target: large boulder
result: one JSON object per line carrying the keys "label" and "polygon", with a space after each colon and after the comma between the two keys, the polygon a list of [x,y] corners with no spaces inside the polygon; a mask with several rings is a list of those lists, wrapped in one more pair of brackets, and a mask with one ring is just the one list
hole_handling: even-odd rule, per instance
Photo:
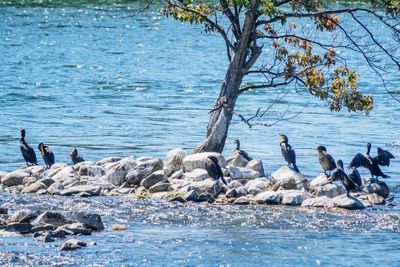
{"label": "large boulder", "polygon": [[241,196],[234,200],[233,204],[238,205],[246,205],[250,204],[251,200],[246,196]]}
{"label": "large boulder", "polygon": [[158,171],[163,169],[163,164],[161,160],[157,158],[139,158],[137,161],[138,165],[131,170],[130,170],[126,176],[126,181],[127,181],[131,184],[140,184],[141,181],[146,177],[154,172]]}
{"label": "large boulder", "polygon": [[210,178],[207,171],[204,169],[197,168],[189,172],[187,172],[183,174],[183,179],[185,179],[193,181],[201,181]]}
{"label": "large boulder", "polygon": [[258,172],[262,176],[264,176],[264,168],[263,164],[261,160],[251,160],[251,162],[250,160],[246,166],[247,168]]}
{"label": "large boulder", "polygon": [[339,184],[331,183],[329,183],[322,186],[319,186],[313,187],[312,192],[315,196],[320,197],[325,196],[329,198],[333,198],[344,194],[347,192],[343,185]]}
{"label": "large boulder", "polygon": [[105,180],[111,183],[116,186],[120,186],[121,185],[126,181],[126,177],[129,171],[137,166],[137,162],[131,157],[126,157],[115,163],[114,164],[113,166],[108,169],[104,177]]}
{"label": "large boulder", "polygon": [[175,172],[179,170],[183,169],[183,160],[187,155],[186,151],[180,148],[176,148],[168,152],[164,160],[164,172],[168,177],[172,175]]}
{"label": "large boulder", "polygon": [[313,188],[321,187],[329,183],[328,178],[324,173],[322,173],[319,175],[314,179],[310,181],[310,189],[315,189]]}
{"label": "large boulder", "polygon": [[279,191],[282,195],[282,199],[281,203],[284,205],[289,205],[293,206],[297,205],[301,205],[303,201],[311,197],[306,193],[306,192],[298,190],[281,190],[283,191]]}
{"label": "large boulder", "polygon": [[22,185],[24,178],[30,176],[29,173],[26,172],[22,170],[18,170],[8,173],[2,177],[1,182],[3,185],[8,186],[15,186]]}
{"label": "large boulder", "polygon": [[47,192],[53,195],[59,195],[62,190],[64,190],[64,185],[60,182],[58,181],[54,183],[47,188]]}
{"label": "large boulder", "polygon": [[37,217],[39,214],[39,212],[35,211],[27,210],[23,209],[25,210],[20,210],[15,212],[9,216],[8,221],[9,222],[18,222],[20,223],[29,222],[33,219]]}
{"label": "large boulder", "polygon": [[361,201],[356,198],[351,196],[349,197],[346,195],[342,195],[332,199],[335,206],[336,207],[354,210],[355,209],[364,209],[365,207]]}
{"label": "large boulder", "polygon": [[210,193],[213,197],[216,197],[221,191],[222,187],[222,183],[216,180],[210,178],[202,181],[194,182],[190,183],[188,190],[188,191],[193,190],[195,190],[198,195],[202,195],[201,194],[206,192]]}
{"label": "large boulder", "polygon": [[262,192],[267,191],[270,185],[271,185],[271,181],[268,179],[264,177],[260,178],[257,178],[253,180],[249,180],[244,186],[249,193],[253,195],[256,195]]}
{"label": "large boulder", "polygon": [[140,182],[141,186],[145,187],[147,190],[154,185],[161,182],[163,183],[167,181],[167,178],[163,170],[159,170],[149,175]]}
{"label": "large boulder", "polygon": [[326,196],[320,196],[322,197],[317,197],[305,199],[302,203],[301,206],[306,207],[319,207],[330,208],[334,207],[334,203],[332,199]]}
{"label": "large boulder", "polygon": [[310,184],[308,180],[303,174],[295,172],[286,165],[285,165],[283,166],[282,166],[277,170],[271,174],[271,181],[275,184],[276,184],[277,189],[281,188],[282,189],[295,189],[299,190],[304,189],[308,190]]}
{"label": "large boulder", "polygon": [[226,165],[224,157],[221,154],[213,152],[205,152],[201,153],[193,154],[187,156],[183,159],[183,163],[184,171],[186,172],[190,172],[198,168],[205,168],[204,161],[208,156],[215,156],[218,160],[219,165],[222,169]]}
{"label": "large boulder", "polygon": [[59,194],[63,196],[69,196],[81,194],[84,194],[88,196],[96,196],[100,195],[101,188],[99,186],[95,185],[76,185],[78,186],[73,186],[66,189],[60,191]]}
{"label": "large boulder", "polygon": [[87,246],[87,243],[84,242],[79,240],[73,239],[69,239],[62,244],[61,249],[61,250],[68,251],[79,249]]}
{"label": "large boulder", "polygon": [[261,177],[260,173],[254,170],[243,167],[229,166],[228,170],[229,170],[230,177],[233,179],[253,179]]}
{"label": "large boulder", "polygon": [[155,193],[168,191],[168,190],[170,187],[170,183],[166,182],[161,182],[163,181],[159,182],[150,187],[149,190],[150,193]]}
{"label": "large boulder", "polygon": [[72,178],[77,177],[77,174],[75,170],[72,166],[69,166],[62,168],[58,170],[59,169],[56,169],[53,171],[57,171],[54,175],[50,175],[51,178],[56,181],[59,180],[65,180],[69,178]]}
{"label": "large boulder", "polygon": [[271,191],[268,191],[257,194],[255,197],[255,201],[259,204],[268,204],[272,205],[276,204],[280,204],[282,200],[282,195],[278,192]]}

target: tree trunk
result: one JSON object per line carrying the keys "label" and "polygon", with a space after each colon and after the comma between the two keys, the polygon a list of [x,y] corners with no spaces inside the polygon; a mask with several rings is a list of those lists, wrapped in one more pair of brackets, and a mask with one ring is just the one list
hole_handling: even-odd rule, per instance
{"label": "tree trunk", "polygon": [[239,90],[243,79],[245,69],[249,68],[247,63],[252,62],[251,65],[255,63],[250,60],[246,61],[254,32],[256,19],[256,4],[259,0],[251,0],[249,9],[246,13],[242,31],[242,33],[235,49],[221,88],[219,97],[214,106],[213,112],[210,117],[207,129],[207,135],[204,142],[194,150],[194,153],[207,152],[215,152],[222,153],[228,133],[229,126],[233,116],[234,109],[238,95]]}

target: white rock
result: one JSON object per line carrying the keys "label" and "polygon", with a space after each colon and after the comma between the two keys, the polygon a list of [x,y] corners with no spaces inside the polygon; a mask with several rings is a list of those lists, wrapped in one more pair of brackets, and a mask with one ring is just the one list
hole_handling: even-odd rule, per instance
{"label": "white rock", "polygon": [[270,180],[264,177],[262,178],[257,178],[253,180],[248,181],[245,185],[246,190],[251,194],[256,195],[262,192],[267,191],[269,186],[270,186],[271,182]]}
{"label": "white rock", "polygon": [[249,162],[248,160],[244,158],[241,154],[237,153],[234,153],[233,156],[229,157],[226,161],[226,165],[229,166],[241,167],[245,167]]}
{"label": "white rock", "polygon": [[101,177],[106,174],[105,168],[104,168],[101,166],[93,165],[91,165],[87,167],[87,175],[93,177]]}
{"label": "white rock", "polygon": [[282,195],[282,204],[287,205],[301,205],[303,201],[309,198],[309,197],[305,192],[298,190],[281,190],[283,191],[279,191]]}
{"label": "white rock", "polygon": [[60,192],[60,195],[67,196],[75,195],[78,194],[82,193],[86,193],[91,196],[98,196],[100,193],[101,188],[99,186],[93,185],[76,185],[78,186],[73,186],[69,188],[65,189]]}
{"label": "white rock", "polygon": [[330,208],[334,207],[334,203],[332,199],[327,197],[328,196],[320,196],[322,197],[318,197],[306,199],[302,202],[301,206],[308,207],[319,207]]}
{"label": "white rock", "polygon": [[313,190],[313,194],[318,197],[325,196],[329,198],[333,198],[344,194],[347,192],[343,185],[340,184],[330,183],[320,187],[315,187]]}
{"label": "white rock", "polygon": [[183,164],[184,170],[185,172],[189,172],[197,168],[205,168],[204,161],[204,159],[208,157],[209,156],[215,156],[218,160],[219,165],[221,168],[225,167],[225,160],[223,156],[221,154],[213,152],[206,152],[202,153],[193,154],[186,156],[183,160]]}
{"label": "white rock", "polygon": [[201,181],[210,178],[210,177],[205,169],[203,169],[197,168],[190,172],[187,172],[183,174],[183,179],[185,179],[193,181]]}
{"label": "white rock", "polygon": [[246,166],[248,168],[252,170],[254,170],[258,172],[262,176],[264,176],[264,169],[263,164],[261,160],[251,160],[251,162],[250,160]]}
{"label": "white rock", "polygon": [[58,172],[51,176],[50,174],[50,176],[53,180],[57,181],[58,180],[64,180],[67,178],[77,177],[77,174],[75,170],[72,166],[68,166],[59,170]]}
{"label": "white rock", "polygon": [[205,180],[196,182],[191,182],[189,186],[188,191],[193,190],[195,190],[199,196],[200,195],[206,192],[210,193],[212,196],[216,197],[221,191],[222,187],[222,183],[213,179],[210,178]]}
{"label": "white rock", "polygon": [[47,186],[43,183],[39,181],[36,182],[24,188],[21,192],[21,193],[25,193],[29,194],[36,193],[40,190],[42,189],[46,190],[47,188]]}
{"label": "white rock", "polygon": [[238,181],[234,180],[233,180],[228,184],[228,188],[234,189],[232,188],[238,188],[243,186],[243,184]]}
{"label": "white rock", "polygon": [[303,174],[295,172],[286,165],[283,166],[282,166],[277,170],[271,174],[271,181],[276,184],[279,185],[281,184],[284,189],[288,189],[290,188],[285,188],[285,184],[286,185],[291,187],[292,185],[293,180],[296,186],[296,189],[300,190],[304,188],[304,189],[308,189],[309,185],[309,181],[307,179]]}
{"label": "white rock", "polygon": [[246,168],[237,167],[233,166],[229,166],[229,173],[231,178],[234,179],[253,179],[261,177],[260,173],[259,173],[256,171]]}
{"label": "white rock", "polygon": [[280,204],[282,200],[282,196],[281,193],[272,191],[267,191],[257,194],[255,197],[255,201],[260,204]]}
{"label": "white rock", "polygon": [[170,175],[177,171],[183,169],[183,160],[187,155],[186,151],[180,148],[176,148],[168,152],[164,160],[164,171],[167,176],[172,176]]}
{"label": "white rock", "polygon": [[47,192],[48,192],[53,195],[59,195],[60,193],[64,188],[63,184],[61,182],[57,181],[47,188]]}
{"label": "white rock", "polygon": [[329,183],[329,182],[325,174],[323,173],[322,173],[310,182],[310,188],[312,189],[319,186],[323,186]]}
{"label": "white rock", "polygon": [[102,166],[108,163],[112,163],[117,162],[121,160],[121,158],[117,157],[109,157],[105,158],[95,163],[96,165],[101,166]]}
{"label": "white rock", "polygon": [[29,175],[28,173],[22,170],[18,170],[5,174],[2,178],[1,183],[6,186],[13,186],[22,185],[22,183],[25,177],[28,177]]}

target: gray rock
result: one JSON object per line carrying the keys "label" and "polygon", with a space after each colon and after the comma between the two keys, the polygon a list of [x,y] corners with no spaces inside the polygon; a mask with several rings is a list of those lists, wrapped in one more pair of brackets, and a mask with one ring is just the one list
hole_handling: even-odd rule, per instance
{"label": "gray rock", "polygon": [[75,239],[71,239],[64,242],[61,247],[61,250],[63,250],[67,251],[79,249],[87,246],[87,243]]}
{"label": "gray rock", "polygon": [[371,193],[373,194],[368,194],[367,196],[367,200],[371,203],[375,205],[381,205],[385,204],[385,198],[384,198],[381,196],[375,193]]}
{"label": "gray rock", "polygon": [[167,177],[165,175],[163,170],[159,170],[159,171],[154,172],[145,178],[141,181],[141,186],[145,187],[148,190],[154,185],[161,182],[162,183],[166,182],[167,181]]}
{"label": "gray rock", "polygon": [[309,197],[305,192],[298,190],[281,190],[283,191],[279,191],[282,195],[282,202],[280,202],[284,205],[290,205],[292,206],[297,205],[301,205],[303,201],[309,198]]}
{"label": "gray rock", "polygon": [[39,225],[32,227],[31,232],[33,233],[47,231],[52,231],[58,228],[57,227],[57,226],[49,224],[39,224]]}
{"label": "gray rock", "polygon": [[30,233],[31,229],[32,229],[32,225],[29,223],[25,223],[27,222],[22,223],[14,222],[16,223],[11,223],[7,224],[4,228],[4,230],[9,231],[18,232],[24,234]]}
{"label": "gray rock", "polygon": [[271,181],[268,179],[264,177],[260,178],[248,181],[245,185],[246,190],[251,194],[254,195],[256,195],[262,192],[267,191],[271,184]]}
{"label": "gray rock", "polygon": [[132,158],[130,157],[126,157],[116,163],[114,163],[114,166],[109,168],[106,173],[104,179],[116,186],[119,186],[126,182],[127,178],[126,177],[129,171],[133,169],[137,166],[137,162]]}
{"label": "gray rock", "polygon": [[63,214],[66,219],[67,217],[69,221],[72,221],[79,222],[85,225],[85,227],[94,230],[104,230],[104,226],[100,215],[96,214],[92,214],[83,212],[64,212]]}
{"label": "gray rock", "polygon": [[[103,177],[101,176],[106,175],[106,171],[104,167],[95,165],[89,165],[91,166],[87,166],[86,174],[85,175],[92,177]],[[81,167],[80,170],[81,175],[84,174],[84,167]]]}
{"label": "gray rock", "polygon": [[47,188],[47,192],[48,192],[53,195],[59,195],[62,190],[64,190],[64,187],[61,182],[56,182],[54,183]]}
{"label": "gray rock", "polygon": [[2,177],[1,183],[6,186],[15,186],[22,185],[23,180],[30,175],[22,170],[18,170],[8,173]]}
{"label": "gray rock", "polygon": [[168,177],[172,175],[175,172],[179,170],[183,169],[183,160],[187,155],[186,151],[180,148],[176,148],[168,152],[165,158],[164,163],[164,172]]}
{"label": "gray rock", "polygon": [[211,194],[214,197],[216,197],[220,192],[222,188],[222,186],[221,182],[214,180],[210,178],[202,181],[194,182],[190,183],[189,188],[189,190],[194,190],[200,195],[203,193],[207,192]]}
{"label": "gray rock", "polygon": [[41,182],[47,186],[45,187],[48,187],[52,185],[55,181],[53,179],[49,178],[43,178],[39,180]]}
{"label": "gray rock", "polygon": [[175,171],[170,177],[171,180],[182,179],[183,177],[184,172],[183,169],[181,170]]}
{"label": "gray rock", "polygon": [[36,211],[34,212],[30,210],[19,210],[10,215],[10,216],[8,219],[9,222],[18,222],[20,223],[29,222],[33,219],[37,217],[39,214],[40,213]]}
{"label": "gray rock", "polygon": [[235,153],[230,157],[226,160],[227,167],[228,166],[241,167],[245,167],[249,162],[248,160],[243,157],[240,153]]}
{"label": "gray rock", "polygon": [[46,211],[38,216],[35,220],[32,221],[32,225],[36,226],[44,224],[48,224],[58,226],[60,226],[68,223],[67,219],[61,214],[62,213],[56,212]]}
{"label": "gray rock", "polygon": [[317,187],[321,187],[329,183],[329,182],[325,174],[323,173],[322,173],[310,182],[310,188],[313,189]]}
{"label": "gray rock", "polygon": [[246,168],[237,167],[233,166],[229,166],[228,170],[229,170],[230,177],[233,179],[253,179],[261,177],[260,173],[257,172],[257,171]]}
{"label": "gray rock", "polygon": [[235,189],[236,193],[235,197],[240,197],[245,196],[249,193],[246,189],[246,188],[242,186],[243,187],[239,187]]}
{"label": "gray rock", "polygon": [[49,176],[55,181],[61,181],[68,180],[71,178],[76,178],[77,176],[77,174],[75,170],[72,166],[67,166],[57,171],[53,176]]}
{"label": "gray rock", "polygon": [[47,186],[43,183],[39,181],[38,181],[24,188],[21,192],[21,193],[30,194],[36,193],[40,190],[42,189],[46,190],[47,188]]}
{"label": "gray rock", "polygon": [[34,183],[38,180],[38,178],[31,176],[27,176],[29,177],[25,177],[22,182],[22,184],[25,188],[26,187]]}
{"label": "gray rock", "polygon": [[129,183],[134,184],[140,184],[141,181],[146,177],[155,172],[163,169],[163,164],[161,160],[156,158],[151,158],[144,161],[140,161],[140,159],[138,159],[138,164],[135,168],[128,172],[127,176],[126,174],[126,179]]}
{"label": "gray rock", "polygon": [[243,184],[236,180],[232,180],[230,183],[229,181],[228,188],[235,188],[242,187],[243,185]]}
{"label": "gray rock", "polygon": [[328,183],[328,184],[322,186],[318,186],[313,188],[313,194],[318,197],[327,196],[325,197],[332,198],[345,194],[347,192],[344,186],[332,183]]}
{"label": "gray rock", "polygon": [[68,224],[61,226],[56,229],[56,233],[58,231],[64,231],[69,234],[78,235],[76,234],[87,235],[91,235],[91,234],[93,230],[86,228],[84,224],[80,223],[71,223],[73,224]]}
{"label": "gray rock", "polygon": [[278,192],[271,191],[267,191],[257,194],[255,197],[255,201],[260,204],[269,204],[271,205],[280,204],[282,200],[282,195]]}
{"label": "gray rock", "polygon": [[78,186],[73,186],[63,190],[60,193],[60,195],[65,196],[69,196],[76,195],[84,193],[88,194],[88,196],[96,196],[100,195],[100,190],[102,189],[98,186],[92,185],[76,185]]}
{"label": "gray rock", "polygon": [[[303,174],[295,172],[286,165],[282,166],[277,170],[271,174],[271,181],[275,184],[277,184],[279,188],[280,187],[287,190],[290,189],[297,189],[299,190],[304,189],[308,189],[310,184],[306,177]],[[293,188],[295,184],[296,188]]]}
{"label": "gray rock", "polygon": [[197,201],[200,202],[207,202],[211,203],[215,202],[215,198],[214,197],[211,193],[207,192],[203,192],[205,193],[200,194],[198,197]]}
{"label": "gray rock", "polygon": [[250,204],[250,200],[247,196],[243,196],[238,198],[233,202],[233,204],[238,205],[246,205]]}
{"label": "gray rock", "polygon": [[49,242],[55,242],[55,240],[52,235],[52,233],[48,232],[44,233],[42,233],[38,235],[35,235],[34,237],[37,241],[46,242],[46,243]]}
{"label": "gray rock", "polygon": [[390,192],[389,188],[385,182],[381,181],[377,180],[379,181],[375,181],[371,183],[364,187],[364,191],[365,191],[372,194],[373,193],[383,197],[383,198],[387,198],[388,197]]}
{"label": "gray rock", "polygon": [[232,188],[228,190],[225,194],[226,197],[229,198],[236,198],[237,196],[236,189],[234,188]]}
{"label": "gray rock", "polygon": [[336,207],[354,210],[355,209],[364,209],[365,207],[360,200],[352,196],[348,197],[346,195],[342,195],[332,199],[335,206]]}
{"label": "gray rock", "polygon": [[302,202],[301,206],[306,207],[319,207],[330,208],[334,207],[334,203],[332,199],[326,196],[320,196],[322,197],[318,197],[306,199]]}
{"label": "gray rock", "polygon": [[201,181],[210,178],[207,171],[204,169],[197,168],[197,169],[192,170],[191,172],[187,172],[183,174],[183,179],[185,179],[193,181]]}
{"label": "gray rock", "polygon": [[221,154],[213,152],[205,152],[203,153],[199,153],[186,156],[183,160],[183,165],[185,173],[186,172],[190,172],[198,168],[205,168],[204,161],[204,159],[208,157],[209,156],[215,156],[218,160],[219,165],[221,168],[225,167],[225,160],[223,156]]}
{"label": "gray rock", "polygon": [[262,178],[264,175],[264,169],[263,164],[261,160],[252,160],[248,162],[246,166],[247,168],[258,172],[261,176]]}
{"label": "gray rock", "polygon": [[170,187],[170,183],[166,182],[159,182],[149,188],[149,192],[152,193],[154,193],[168,191],[169,187]]}
{"label": "gray rock", "polygon": [[105,158],[95,163],[96,165],[101,166],[102,166],[108,163],[113,163],[117,162],[121,160],[121,158],[117,157],[109,157]]}
{"label": "gray rock", "polygon": [[187,201],[197,202],[199,196],[198,195],[196,191],[194,190],[192,190],[188,192],[182,197]]}
{"label": "gray rock", "polygon": [[22,235],[18,233],[9,231],[5,231],[3,228],[1,231],[0,229],[0,237],[21,237]]}
{"label": "gray rock", "polygon": [[0,215],[8,214],[8,209],[4,207],[0,207]]}

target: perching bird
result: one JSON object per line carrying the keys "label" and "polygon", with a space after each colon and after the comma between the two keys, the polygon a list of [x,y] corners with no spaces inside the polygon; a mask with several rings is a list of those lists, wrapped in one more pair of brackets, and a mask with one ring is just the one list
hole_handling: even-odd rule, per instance
{"label": "perching bird", "polygon": [[370,156],[371,145],[369,142],[367,145],[367,150],[366,155],[362,155],[361,153],[356,154],[350,163],[348,168],[357,168],[362,167],[367,168],[370,172],[372,177],[376,176],[376,178],[381,177],[385,178],[389,178],[390,176],[384,174],[381,170],[379,166],[379,165],[384,166],[389,166],[390,164],[390,159],[394,159],[394,156],[389,152],[380,148],[377,149],[378,155],[374,157]]}
{"label": "perching bird", "polygon": [[218,159],[216,157],[212,156],[208,156],[208,157],[204,159],[205,167],[206,170],[209,176],[214,179],[217,180],[221,179],[224,184],[227,185],[227,183],[223,176],[223,175],[222,171],[218,163]]}
{"label": "perching bird", "polygon": [[71,159],[74,165],[80,162],[86,161],[82,158],[82,157],[78,155],[78,152],[76,148],[74,148],[70,154]]}
{"label": "perching bird", "polygon": [[245,151],[240,149],[240,141],[237,139],[235,139],[234,142],[235,145],[236,143],[236,149],[235,147],[234,153],[238,153],[242,156],[247,160],[250,161],[254,159]]}
{"label": "perching bird", "polygon": [[22,153],[23,157],[26,162],[27,166],[29,166],[29,164],[34,165],[38,165],[36,155],[33,148],[25,142],[25,129],[20,129],[21,134],[20,143],[20,149]]}
{"label": "perching bird", "polygon": [[319,156],[318,154],[318,156],[320,164],[323,169],[326,176],[328,176],[327,173],[328,170],[330,172],[336,168],[336,165],[334,160],[332,156],[328,154],[327,153],[326,147],[322,146],[318,146],[317,148]]}
{"label": "perching bird", "polygon": [[296,156],[295,151],[288,143],[288,139],[286,135],[282,134],[280,134],[281,139],[280,142],[281,151],[283,156],[285,160],[288,164],[289,167],[290,163],[292,165],[294,170],[299,173],[299,169],[297,168],[296,161]]}
{"label": "perching bird", "polygon": [[50,148],[42,143],[41,142],[38,146],[38,148],[40,151],[43,159],[45,163],[47,169],[51,169],[49,168],[54,164],[55,160],[54,154],[53,153]]}
{"label": "perching bird", "polygon": [[359,191],[361,192],[362,190],[355,180],[353,180],[344,172],[343,167],[343,161],[338,159],[337,164],[337,168],[333,171],[331,175],[328,179],[328,181],[332,182],[333,181],[340,181],[346,189],[347,193],[347,196],[349,196],[350,191]]}

